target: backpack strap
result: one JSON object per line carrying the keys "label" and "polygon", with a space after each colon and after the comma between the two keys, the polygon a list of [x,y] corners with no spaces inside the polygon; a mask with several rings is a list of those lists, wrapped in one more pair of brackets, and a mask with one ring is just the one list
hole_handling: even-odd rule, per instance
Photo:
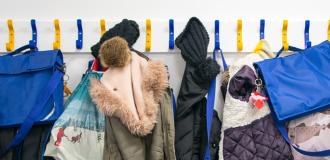
{"label": "backpack strap", "polygon": [[[207,97],[206,112],[206,118],[207,136],[207,144],[205,150],[204,160],[211,160],[210,145],[210,137],[212,125],[213,113],[215,98],[215,97],[216,79],[213,79],[210,84]],[[213,52],[213,59],[216,60],[216,52],[217,52],[216,48]]]}
{"label": "backpack strap", "polygon": [[277,122],[275,122],[278,129],[282,136],[286,141],[288,143],[292,146],[295,150],[304,155],[316,157],[323,157],[330,156],[330,150],[316,151],[317,152],[306,151],[302,149],[299,149],[296,145],[292,144],[289,138],[288,133],[286,129],[286,127],[284,123],[284,122],[276,120],[275,121]]}
{"label": "backpack strap", "polygon": [[6,55],[11,55],[11,56],[21,53],[26,50],[29,49],[29,50],[38,51],[38,48],[34,46],[27,44],[29,45],[26,45],[16,49],[15,51],[7,53]]}
{"label": "backpack strap", "polygon": [[[299,52],[303,50],[301,49],[296,47],[290,46],[289,46],[288,50],[291,51],[295,52]],[[278,58],[279,57],[282,52],[283,54],[284,48],[283,46],[276,54],[275,58]]]}

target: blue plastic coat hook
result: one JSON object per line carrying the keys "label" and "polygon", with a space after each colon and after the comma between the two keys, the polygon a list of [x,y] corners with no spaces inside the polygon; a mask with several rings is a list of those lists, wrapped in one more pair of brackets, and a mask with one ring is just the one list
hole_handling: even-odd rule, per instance
{"label": "blue plastic coat hook", "polygon": [[260,28],[259,32],[260,36],[260,40],[264,39],[265,38],[264,34],[265,26],[265,21],[266,20],[262,19],[260,21]]}
{"label": "blue plastic coat hook", "polygon": [[220,49],[220,45],[219,34],[219,20],[215,20],[215,49],[218,50]]}
{"label": "blue plastic coat hook", "polygon": [[171,19],[169,21],[169,49],[174,49],[174,21],[175,20]]}
{"label": "blue plastic coat hook", "polygon": [[[225,70],[229,69],[228,68],[228,66],[225,60],[225,58],[221,48],[220,47],[220,22],[219,20],[215,20],[215,44],[214,53],[217,51],[219,51],[221,56],[222,61],[224,69]],[[214,54],[213,55],[213,59],[216,59],[216,55]]]}
{"label": "blue plastic coat hook", "polygon": [[82,49],[83,45],[83,32],[82,23],[81,19],[77,19],[78,36],[78,39],[76,41],[76,48],[78,49]]}
{"label": "blue plastic coat hook", "polygon": [[33,47],[31,48],[36,48],[37,46],[37,30],[36,23],[35,19],[31,19],[31,23],[32,33],[32,38],[29,42],[29,45]]}
{"label": "blue plastic coat hook", "polygon": [[306,20],[305,23],[304,37],[305,43],[305,48],[307,48],[311,47],[311,41],[309,39],[309,35],[310,21],[308,20]]}

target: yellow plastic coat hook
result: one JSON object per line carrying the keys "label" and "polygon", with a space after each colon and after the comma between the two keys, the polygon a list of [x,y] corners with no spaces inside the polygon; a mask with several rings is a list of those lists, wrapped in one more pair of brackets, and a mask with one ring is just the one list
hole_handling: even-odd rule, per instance
{"label": "yellow plastic coat hook", "polygon": [[238,51],[242,51],[243,49],[242,33],[242,20],[240,19],[238,20],[237,21],[237,49]]}
{"label": "yellow plastic coat hook", "polygon": [[15,39],[14,32],[13,22],[10,18],[9,20],[7,20],[8,29],[9,33],[9,38],[7,43],[6,44],[6,49],[7,51],[11,51],[14,50],[14,43]]}
{"label": "yellow plastic coat hook", "polygon": [[328,40],[330,43],[330,20],[328,20]]}
{"label": "yellow plastic coat hook", "polygon": [[151,48],[151,21],[152,20],[148,19],[146,21],[146,37],[145,50],[148,52],[150,52]]}
{"label": "yellow plastic coat hook", "polygon": [[60,39],[60,31],[59,20],[57,19],[54,20],[55,34],[55,42],[53,44],[53,49],[60,49],[60,44],[61,46]]}
{"label": "yellow plastic coat hook", "polygon": [[288,25],[288,20],[284,20],[283,22],[282,33],[282,43],[284,50],[284,51],[288,51],[289,47],[287,35]]}
{"label": "yellow plastic coat hook", "polygon": [[100,21],[101,35],[101,36],[106,32],[105,21],[106,20],[102,19]]}

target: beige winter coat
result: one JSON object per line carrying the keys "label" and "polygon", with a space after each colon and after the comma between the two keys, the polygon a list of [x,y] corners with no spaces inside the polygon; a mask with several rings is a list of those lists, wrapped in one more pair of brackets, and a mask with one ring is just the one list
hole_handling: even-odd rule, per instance
{"label": "beige winter coat", "polygon": [[175,159],[174,148],[174,126],[171,99],[168,89],[168,76],[165,66],[159,61],[147,60],[139,56],[135,52],[131,52],[131,59],[129,64],[121,68],[109,68],[103,75],[100,81],[95,79],[91,80],[90,94],[93,100],[100,110],[107,116],[106,121],[105,144],[103,160],[107,160],[158,160],[171,160]]}

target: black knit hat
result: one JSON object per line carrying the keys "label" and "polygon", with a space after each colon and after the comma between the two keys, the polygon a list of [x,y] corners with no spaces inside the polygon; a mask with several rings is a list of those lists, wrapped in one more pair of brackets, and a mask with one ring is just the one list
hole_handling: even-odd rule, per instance
{"label": "black knit hat", "polygon": [[99,52],[100,47],[104,41],[108,40],[116,36],[119,36],[123,38],[127,41],[129,47],[133,47],[132,46],[137,40],[140,34],[138,25],[135,21],[131,20],[124,19],[119,23],[115,25],[115,26],[104,33],[101,38],[100,41],[91,47],[92,55],[96,58],[98,58]]}
{"label": "black knit hat", "polygon": [[201,79],[205,81],[209,81],[215,78],[220,71],[220,67],[215,60],[210,58],[206,58],[207,56],[207,50],[209,42],[209,37],[207,31],[199,19],[193,16],[188,22],[185,28],[181,34],[176,38],[175,43],[176,45],[181,51],[182,56],[186,62],[192,66],[198,66],[197,73]]}

